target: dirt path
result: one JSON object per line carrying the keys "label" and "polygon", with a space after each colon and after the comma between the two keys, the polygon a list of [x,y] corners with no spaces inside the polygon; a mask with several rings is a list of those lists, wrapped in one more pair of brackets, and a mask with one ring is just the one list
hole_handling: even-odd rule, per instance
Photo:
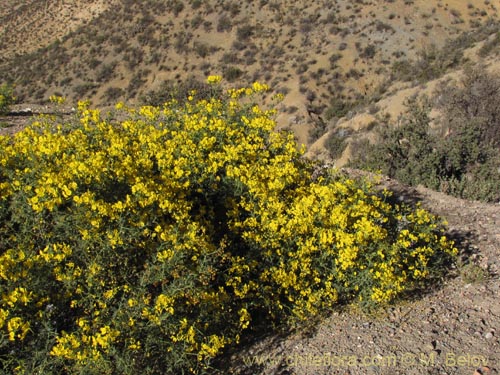
{"label": "dirt path", "polygon": [[235,374],[313,375],[348,374],[419,375],[423,374],[442,375],[474,375],[477,368],[488,366],[490,370],[484,369],[483,374],[496,374],[495,367],[500,367],[500,282],[499,278],[500,262],[500,205],[485,204],[457,199],[423,188],[409,188],[387,178],[382,184],[395,192],[399,200],[410,201],[421,200],[424,207],[446,218],[449,224],[450,234],[455,237],[462,250],[464,258],[471,262],[468,266],[459,265],[453,272],[453,276],[442,285],[413,301],[408,301],[380,312],[377,316],[368,316],[348,310],[337,312],[321,323],[310,334],[297,334],[283,338],[269,337],[258,342],[233,358],[235,363],[231,370]]}
{"label": "dirt path", "polygon": [[71,116],[74,112],[74,108],[67,106],[56,106],[52,104],[48,105],[30,104],[17,104],[11,106],[10,111],[7,115],[0,116],[0,135],[14,134],[22,130],[38,116],[41,115],[53,115],[62,118]]}

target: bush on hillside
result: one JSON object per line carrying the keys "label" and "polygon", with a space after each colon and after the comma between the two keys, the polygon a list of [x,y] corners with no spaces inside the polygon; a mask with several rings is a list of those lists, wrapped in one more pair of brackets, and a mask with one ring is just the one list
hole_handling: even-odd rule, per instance
{"label": "bush on hillside", "polygon": [[[422,83],[441,77],[445,73],[451,68],[455,67],[463,60],[463,48],[457,48],[451,41],[439,50],[434,44],[418,51],[416,60],[400,60],[395,62],[392,66],[392,72],[395,79],[405,81],[411,81],[416,80]],[[453,48],[449,47],[453,44]]]}
{"label": "bush on hillside", "polygon": [[325,148],[328,152],[330,157],[335,160],[340,158],[344,152],[347,147],[348,143],[346,139],[351,133],[348,129],[336,129],[332,130],[325,141]]}
{"label": "bush on hillside", "polygon": [[[327,170],[312,178],[314,166],[303,158],[291,134],[274,132],[273,111],[264,110],[253,104],[252,96],[267,88],[259,83],[207,99],[197,99],[193,92],[183,104],[173,99],[161,107],[145,106],[135,110],[119,104],[116,113],[103,114],[80,102],[76,119],[62,124],[58,118],[42,117],[14,136],[0,136],[0,354],[3,373],[84,374],[155,374],[210,373],[210,361],[256,326],[299,322],[343,303],[356,301],[370,305],[389,302],[438,275],[456,251],[444,235],[440,220],[422,209],[389,205],[386,194],[374,194],[366,183],[357,182]],[[220,77],[208,77],[215,91]]]}
{"label": "bush on hillside", "polygon": [[463,198],[495,202],[500,201],[500,120],[500,76],[488,73],[484,66],[466,69],[464,78],[460,83],[452,82],[441,87],[436,94],[437,102],[442,114],[434,129],[430,129],[430,102],[413,100],[408,103],[408,111],[401,121],[400,126],[392,126],[381,128],[379,135],[380,142],[376,145],[371,145],[355,154],[350,166],[366,169],[378,170],[407,184],[415,185],[419,184]]}
{"label": "bush on hillside", "polygon": [[6,84],[2,84],[0,87],[0,115],[2,115],[8,113],[11,105],[15,102],[15,99],[12,86]]}
{"label": "bush on hillside", "polygon": [[197,99],[209,99],[213,96],[220,96],[222,93],[220,87],[215,87],[202,80],[198,79],[192,76],[181,82],[176,82],[172,80],[165,81],[155,90],[151,90],[140,98],[143,104],[153,106],[162,106],[167,102],[174,100],[180,103],[185,103],[192,94],[195,91]]}
{"label": "bush on hillside", "polygon": [[[499,40],[498,33],[500,29],[500,22],[490,19],[477,29],[463,32],[455,38],[447,40],[445,44],[439,48],[435,45],[431,45],[418,51],[416,59],[407,59],[396,61],[392,66],[393,79],[408,81],[416,80],[421,83],[438,78],[442,76],[451,69],[459,66],[464,60],[464,51],[479,42],[484,41],[483,46],[479,49],[478,54],[483,57],[496,50],[498,45]],[[492,39],[488,39],[491,35],[496,33],[498,35]]]}

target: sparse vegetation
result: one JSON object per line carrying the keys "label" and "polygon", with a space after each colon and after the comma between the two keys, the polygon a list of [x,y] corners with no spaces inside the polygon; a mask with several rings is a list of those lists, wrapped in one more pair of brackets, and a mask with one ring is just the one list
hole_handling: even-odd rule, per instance
{"label": "sparse vegetation", "polygon": [[337,159],[341,157],[346,148],[348,144],[346,140],[348,133],[345,129],[337,129],[339,130],[332,131],[328,137],[325,142],[325,147],[329,154],[332,159]]}
{"label": "sparse vegetation", "polygon": [[[463,51],[473,45],[477,42],[486,38],[499,30],[500,24],[495,22],[488,22],[484,25],[476,30],[464,32],[456,38],[448,40],[442,48],[438,48],[434,45],[419,50],[415,61],[405,59],[394,62],[392,69],[395,79],[406,81],[416,80],[420,82],[426,82],[432,79],[438,78],[451,69],[456,67],[463,61]],[[492,41],[485,43],[484,49],[479,50],[479,54],[487,54],[490,48],[494,48],[496,37]]]}
{"label": "sparse vegetation", "polygon": [[[356,3],[341,11],[341,5],[323,14],[312,7],[303,7],[294,2],[286,9],[273,2],[268,2],[259,10],[259,2],[241,4],[237,2],[193,1],[177,1],[138,3],[128,2],[118,4],[95,15],[93,21],[57,38],[51,39],[46,47],[26,53],[20,53],[14,60],[1,53],[0,74],[16,84],[16,92],[20,99],[37,102],[56,90],[62,91],[73,100],[84,95],[97,104],[107,100],[103,93],[110,87],[134,88],[124,96],[133,100],[151,89],[147,85],[158,77],[162,80],[199,75],[213,74],[213,69],[224,73],[224,67],[230,70],[227,75],[248,83],[255,77],[263,77],[268,82],[277,83],[296,69],[300,78],[299,94],[311,89],[318,92],[316,108],[326,108],[335,97],[355,98],[371,96],[372,90],[361,90],[357,82],[366,82],[365,87],[388,76],[382,66],[394,64],[394,56],[401,61],[395,67],[395,79],[425,81],[460,63],[460,51],[473,40],[482,40],[495,32],[495,22],[484,18],[472,37],[463,38],[439,56],[428,46],[416,61],[410,47],[415,45],[415,39],[425,46],[436,39],[419,35],[424,26],[421,19],[412,19],[413,25],[400,25],[397,2],[385,4],[384,16],[379,19],[370,2]],[[429,27],[440,21],[443,26],[443,36],[453,36],[445,26],[451,22],[450,11],[442,12],[433,10],[426,12],[425,24]],[[402,40],[398,52],[390,47],[394,40],[395,23],[404,30],[403,37],[409,47],[407,51]],[[488,7],[478,5],[474,16],[461,15],[471,21],[479,21],[480,11],[488,11]],[[351,60],[353,47],[357,47],[358,59]],[[360,15],[365,7],[370,17],[364,20]],[[436,50],[441,51],[443,40],[436,40]],[[137,71],[149,71],[148,76],[137,77]],[[377,40],[370,38],[368,32],[377,32]],[[456,30],[466,30],[468,25],[457,25]],[[233,53],[235,58],[227,62],[227,55]],[[258,10],[261,18],[257,20],[253,16]],[[99,86],[98,91],[91,85],[95,83]],[[332,59],[322,58],[329,53]],[[67,7],[80,6],[75,3]],[[299,46],[311,45],[306,49]]]}
{"label": "sparse vegetation", "polygon": [[396,79],[405,81],[416,80],[420,82],[425,82],[440,77],[451,68],[456,66],[461,62],[463,55],[463,49],[459,48],[451,48],[451,44],[439,50],[435,45],[431,45],[430,47],[419,50],[416,61],[402,60],[397,61],[393,64],[392,71]]}
{"label": "sparse vegetation", "polygon": [[141,100],[144,105],[161,106],[165,103],[174,100],[180,103],[185,103],[194,92],[198,99],[209,99],[213,96],[220,97],[222,94],[221,88],[211,85],[204,81],[192,76],[180,82],[174,81],[166,81],[161,84],[157,90],[151,90],[142,96]]}
{"label": "sparse vegetation", "polygon": [[352,163],[356,167],[378,170],[405,183],[416,185],[421,184],[459,197],[494,202],[500,201],[500,131],[498,119],[500,115],[500,76],[487,73],[484,67],[468,68],[465,78],[459,83],[448,83],[436,93],[443,116],[434,127],[430,127],[430,107],[428,102],[415,99],[408,103],[408,113],[402,118],[400,127],[381,127],[380,143],[363,150],[364,155],[356,155]]}

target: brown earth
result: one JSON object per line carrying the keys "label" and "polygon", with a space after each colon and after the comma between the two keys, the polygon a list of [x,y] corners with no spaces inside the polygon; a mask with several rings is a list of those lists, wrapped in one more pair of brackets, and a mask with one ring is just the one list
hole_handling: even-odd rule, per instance
{"label": "brown earth", "polygon": [[2,25],[0,29],[0,40],[3,46],[0,61],[4,58],[11,57],[16,54],[30,53],[50,44],[91,21],[113,5],[113,1],[95,0],[83,0],[67,2],[63,1],[44,1],[34,0],[22,1],[2,0],[3,7],[0,11],[0,18]]}
{"label": "brown earth", "polygon": [[8,114],[0,117],[0,135],[13,134],[17,133],[31,123],[36,116],[43,115],[52,115],[60,117],[61,119],[69,117],[74,112],[74,108],[70,106],[61,106],[55,107],[52,105],[26,104],[12,105]]}

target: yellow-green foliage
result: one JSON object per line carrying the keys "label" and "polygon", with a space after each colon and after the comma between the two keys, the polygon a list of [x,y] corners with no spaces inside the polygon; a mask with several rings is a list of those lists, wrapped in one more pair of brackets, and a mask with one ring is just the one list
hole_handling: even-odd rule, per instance
{"label": "yellow-green foliage", "polygon": [[[312,165],[303,160],[291,134],[274,132],[273,111],[266,111],[253,104],[252,96],[268,87],[257,83],[251,87],[229,91],[223,98],[198,101],[194,92],[183,105],[172,101],[161,107],[128,108],[119,103],[115,112],[104,115],[80,102],[76,119],[60,125],[57,118],[44,117],[16,135],[0,137],[0,353],[4,373],[81,374],[172,374],[208,371],[210,360],[238,341],[243,333],[257,323],[302,320],[344,302],[386,303],[417,286],[456,251],[443,234],[438,219],[423,210],[390,206],[384,195],[376,196],[366,185],[327,172],[312,180]],[[218,85],[219,77],[209,77],[210,84]]]}

